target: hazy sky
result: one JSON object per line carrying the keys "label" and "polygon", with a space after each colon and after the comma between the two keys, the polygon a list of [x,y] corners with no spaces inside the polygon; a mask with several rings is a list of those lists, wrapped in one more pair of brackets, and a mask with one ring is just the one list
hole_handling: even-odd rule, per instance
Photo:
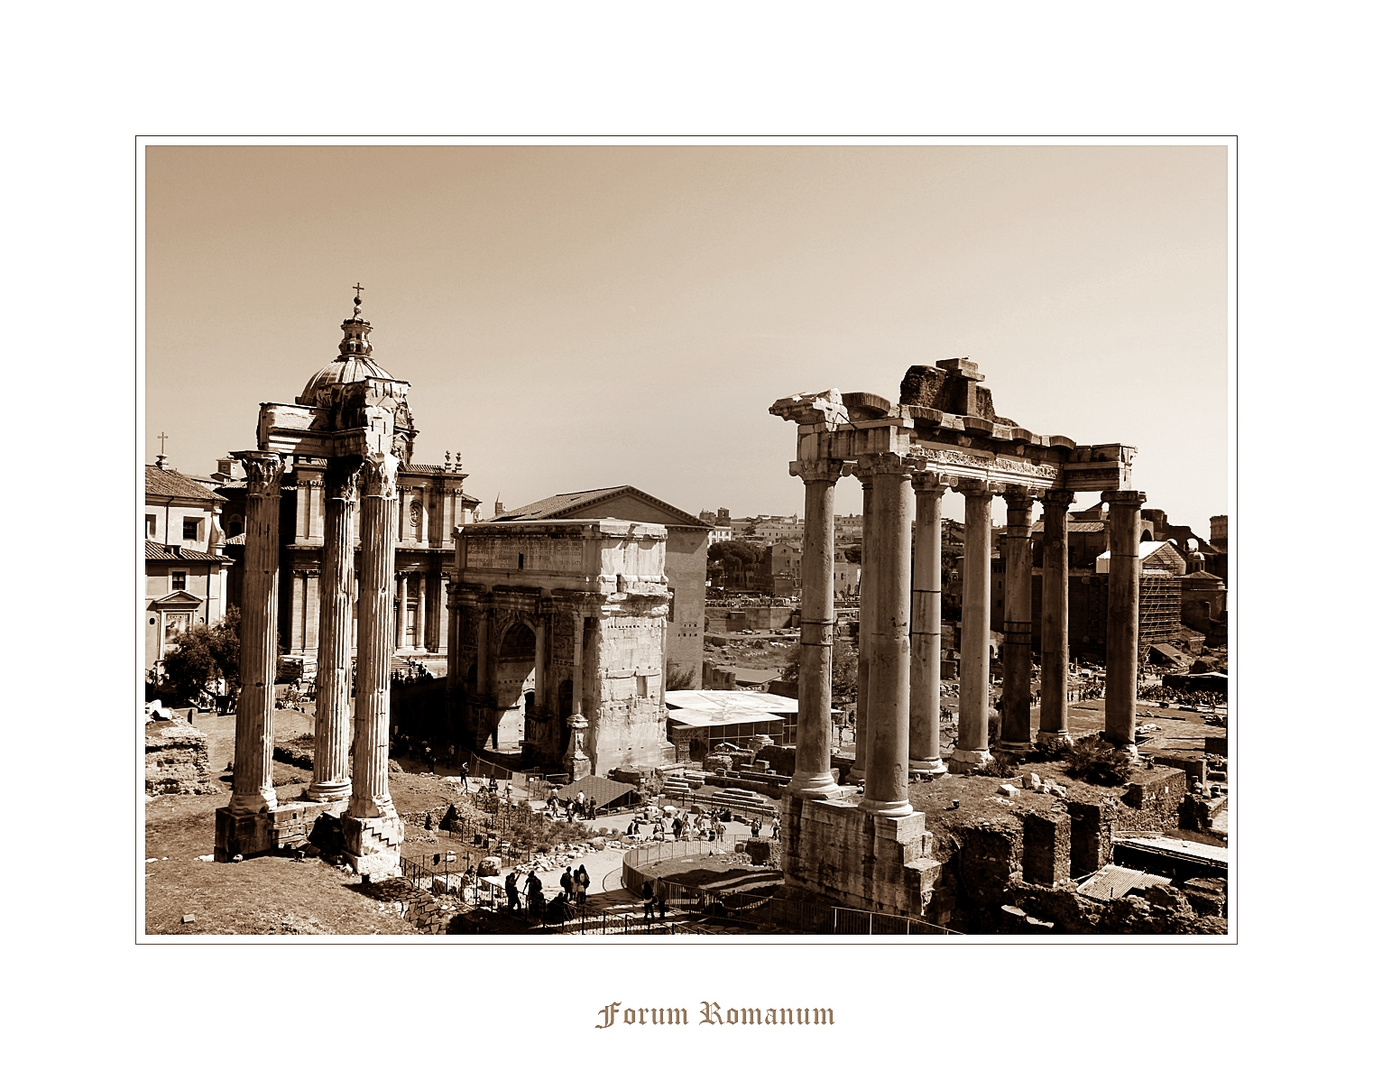
{"label": "hazy sky", "polygon": [[[147,462],[164,430],[171,465],[204,474],[224,452],[253,447],[258,402],[294,400],[312,374],[334,357],[359,279],[378,363],[410,384],[419,462],[442,462],[444,450],[461,451],[470,491],[489,515],[498,493],[508,508],[564,491],[630,483],[690,512],[726,506],[736,515],[800,512],[803,484],[787,474],[796,428],[766,411],[779,396],[834,387],[895,398],[906,367],[966,355],[982,368],[999,413],[1040,434],[1136,445],[1135,482],[1154,505],[1206,535],[1209,515],[1227,512],[1227,149],[1221,146],[277,147],[148,147],[146,281]],[[839,483],[836,510],[857,512],[861,489],[852,479]],[[962,517],[958,497],[945,499],[945,515]]]}

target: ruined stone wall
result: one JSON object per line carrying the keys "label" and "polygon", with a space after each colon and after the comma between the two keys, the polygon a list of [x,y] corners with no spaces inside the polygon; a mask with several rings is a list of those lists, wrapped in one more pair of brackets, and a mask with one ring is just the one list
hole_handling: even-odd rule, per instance
{"label": "ruined stone wall", "polygon": [[473,529],[466,533],[466,569],[521,569],[531,572],[548,572],[578,574],[583,573],[583,547],[579,541],[569,542],[568,537],[543,535],[528,530],[516,533],[493,532],[489,533]]}
{"label": "ruined stone wall", "polygon": [[658,765],[666,738],[664,718],[660,704],[664,615],[622,615],[599,618],[590,645],[584,710],[592,725],[587,735],[586,751],[595,773],[605,775],[610,769],[643,764]]}
{"label": "ruined stone wall", "polygon": [[145,725],[145,791],[151,795],[174,794],[202,794],[219,793],[224,789],[212,776],[208,753],[208,740],[204,733],[193,726],[179,721],[154,721]]}

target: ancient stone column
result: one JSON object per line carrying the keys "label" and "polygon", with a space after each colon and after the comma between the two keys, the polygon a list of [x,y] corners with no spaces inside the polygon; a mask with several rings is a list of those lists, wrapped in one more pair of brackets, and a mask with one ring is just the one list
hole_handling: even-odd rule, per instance
{"label": "ancient stone column", "polygon": [[909,739],[910,770],[938,776],[948,771],[942,759],[940,736],[940,667],[942,600],[941,555],[941,498],[947,487],[935,473],[920,472],[911,477],[916,502],[911,603],[911,653]]}
{"label": "ancient stone column", "polygon": [[873,578],[873,563],[869,556],[871,538],[873,534],[871,477],[860,476],[863,495],[862,511],[863,525],[863,540],[860,579],[860,598],[856,704],[855,711],[855,759],[848,775],[851,782],[863,781],[866,773],[867,699],[870,650],[868,635],[872,620],[871,603],[876,584]]}
{"label": "ancient stone column", "polygon": [[353,624],[354,522],[360,461],[356,458],[331,459],[326,475],[324,541],[322,553],[318,664],[313,775],[308,794],[315,801],[331,801],[348,797],[353,789],[348,770],[351,717],[351,636]]}
{"label": "ancient stone column", "polygon": [[417,576],[417,607],[416,630],[416,646],[421,651],[427,652],[426,629],[426,609],[428,602],[428,576],[422,570]]}
{"label": "ancient stone column", "polygon": [[992,760],[988,745],[988,685],[990,650],[990,563],[991,543],[990,504],[994,493],[985,481],[959,480],[958,491],[965,496],[965,536],[960,661],[959,720],[957,741],[950,767],[955,772],[976,772]]}
{"label": "ancient stone column", "polygon": [[1018,752],[1028,751],[1031,744],[1031,654],[1032,610],[1031,587],[1032,567],[1031,544],[1031,515],[1035,499],[1024,489],[1009,489],[1004,496],[1007,508],[1007,526],[1003,538],[1002,549],[1005,584],[1003,675],[1000,746],[1005,749]]}
{"label": "ancient stone column", "polygon": [[876,584],[869,641],[870,656],[867,711],[867,753],[865,793],[860,805],[865,812],[880,817],[905,817],[913,812],[908,796],[910,684],[911,509],[913,492],[908,482],[911,468],[897,453],[862,455],[855,473],[872,477],[873,534],[865,537],[865,549],[870,547]]}
{"label": "ancient stone column", "polygon": [[398,599],[396,607],[396,621],[395,640],[397,649],[405,647],[407,635],[406,633],[408,621],[408,574],[401,573],[398,577]]}
{"label": "ancient stone column", "polygon": [[400,459],[382,452],[366,457],[361,479],[361,589],[358,607],[358,665],[353,791],[344,821],[344,853],[357,873],[383,876],[395,871],[404,827],[397,817],[389,793],[389,689],[392,649],[392,591],[395,579],[395,517],[397,513],[396,474]]}
{"label": "ancient stone column", "polygon": [[802,580],[796,764],[787,792],[807,798],[824,798],[839,791],[831,772],[831,712],[832,646],[834,615],[833,582],[833,511],[834,485],[842,474],[842,462],[823,460],[793,462],[791,472],[805,482],[805,515],[802,556]]}
{"label": "ancient stone column", "polygon": [[572,619],[573,627],[572,716],[582,717],[583,699],[585,618],[579,611]]}
{"label": "ancient stone column", "polygon": [[1068,571],[1067,511],[1075,496],[1070,491],[1049,491],[1042,496],[1044,529],[1043,540],[1041,650],[1041,710],[1036,742],[1049,745],[1071,740],[1067,728],[1067,677],[1069,652],[1068,609],[1069,576]]}
{"label": "ancient stone column", "polygon": [[1146,497],[1142,491],[1103,491],[1103,500],[1109,503],[1110,559],[1108,591],[1105,708],[1105,733],[1108,740],[1134,753],[1135,745],[1140,573],[1139,546],[1141,509]]}
{"label": "ancient stone column", "polygon": [[280,485],[284,462],[280,454],[247,450],[234,455],[245,467],[247,483],[243,584],[240,629],[240,690],[236,720],[233,789],[228,809],[231,814],[255,814],[276,809],[277,802],[271,776],[273,745],[274,682],[277,664]]}

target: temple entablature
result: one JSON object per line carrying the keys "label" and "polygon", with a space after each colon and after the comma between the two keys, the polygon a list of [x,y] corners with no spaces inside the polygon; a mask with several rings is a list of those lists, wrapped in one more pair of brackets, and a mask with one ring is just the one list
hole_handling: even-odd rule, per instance
{"label": "temple entablature", "polygon": [[[1041,490],[1100,491],[1130,488],[1134,447],[1118,444],[1080,445],[1065,436],[1042,436],[994,413],[989,390],[979,385],[984,377],[965,359],[942,361],[938,367],[912,366],[903,382],[901,403],[894,406],[877,394],[828,392],[795,395],[775,401],[769,412],[797,423],[797,460],[791,464],[795,476],[802,463],[826,460],[853,464],[863,455],[893,453],[908,459],[917,471],[930,471]],[[974,412],[951,412],[934,405],[974,408]]]}

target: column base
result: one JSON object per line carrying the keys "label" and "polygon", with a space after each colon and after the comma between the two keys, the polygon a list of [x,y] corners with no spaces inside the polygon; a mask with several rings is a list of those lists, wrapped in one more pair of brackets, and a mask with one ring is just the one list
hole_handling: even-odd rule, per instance
{"label": "column base", "polygon": [[870,816],[882,818],[904,818],[916,814],[909,800],[889,801],[871,800],[865,797],[858,803],[858,808]]}
{"label": "column base", "polygon": [[826,799],[839,795],[842,791],[833,773],[828,773],[806,777],[795,775],[785,790],[787,794],[810,799]]}
{"label": "column base", "polygon": [[1026,754],[1032,749],[1032,744],[1028,741],[1001,741],[998,746],[998,749],[1006,753],[1019,754]]}
{"label": "column base", "polygon": [[374,878],[383,878],[398,875],[400,863],[400,847],[404,837],[404,825],[392,807],[387,814],[376,817],[359,817],[344,815],[341,820],[343,837],[343,855],[351,869],[356,873]]}
{"label": "column base", "polygon": [[923,776],[941,776],[947,774],[948,768],[941,757],[921,759],[913,759],[908,762],[908,769],[911,774],[919,774]]}
{"label": "column base", "polygon": [[1053,748],[1073,745],[1073,738],[1065,731],[1048,731],[1041,729],[1035,735],[1035,745],[1042,747]]}
{"label": "column base", "polygon": [[855,765],[849,769],[847,776],[850,783],[854,783],[865,782],[865,778],[866,770],[864,766]]}
{"label": "column base", "polygon": [[226,812],[236,815],[249,815],[272,812],[277,809],[276,793],[272,785],[268,783],[257,790],[244,794],[234,791]]}
{"label": "column base", "polygon": [[987,750],[969,750],[955,749],[953,756],[949,762],[949,771],[956,773],[973,773],[981,771],[994,761],[992,754]]}
{"label": "column base", "polygon": [[312,783],[306,792],[306,797],[315,802],[329,803],[349,799],[352,793],[352,785],[350,777],[340,780]]}

